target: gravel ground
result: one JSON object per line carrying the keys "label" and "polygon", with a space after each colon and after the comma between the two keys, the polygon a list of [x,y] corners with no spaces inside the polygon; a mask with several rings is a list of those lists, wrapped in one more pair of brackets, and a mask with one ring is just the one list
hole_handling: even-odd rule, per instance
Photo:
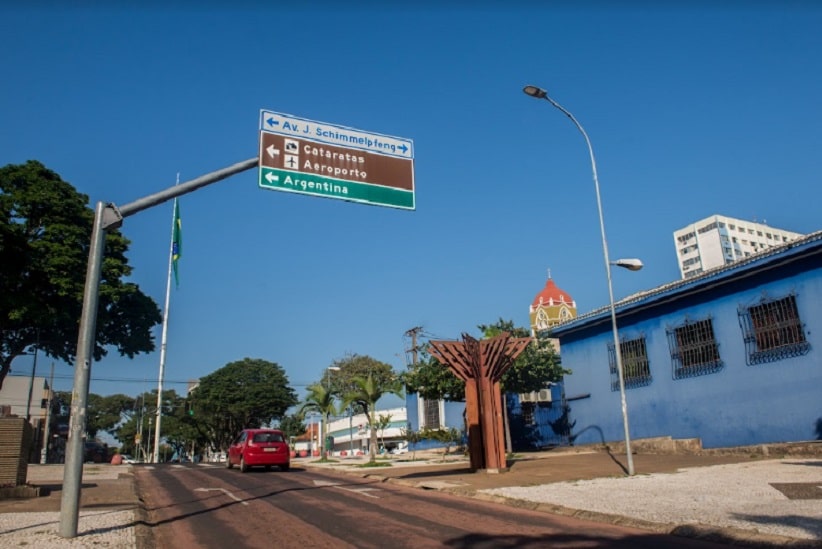
{"label": "gravel ground", "polygon": [[[80,510],[77,528],[77,537],[68,540],[59,535],[60,512],[0,513],[0,547],[33,547],[39,549],[93,547],[133,549],[136,545],[135,512],[130,510]],[[31,482],[63,481],[63,465],[43,465],[29,468],[27,480]],[[128,469],[105,465],[86,464],[83,471],[83,482],[89,482],[95,480],[116,479],[120,473]]]}
{"label": "gravel ground", "polygon": [[60,518],[60,512],[42,513],[8,513],[0,514],[0,537],[3,547],[34,547],[38,549],[91,547],[124,548],[133,549],[137,545],[134,525],[135,515],[133,511],[81,511],[79,515],[77,537],[72,539],[63,538],[58,534]]}
{"label": "gravel ground", "polygon": [[799,458],[683,469],[673,474],[655,474],[547,484],[537,486],[500,488],[482,491],[490,494],[534,502],[557,505],[567,508],[624,516],[661,524],[694,524],[733,528],[805,540],[822,540],[822,460]]}

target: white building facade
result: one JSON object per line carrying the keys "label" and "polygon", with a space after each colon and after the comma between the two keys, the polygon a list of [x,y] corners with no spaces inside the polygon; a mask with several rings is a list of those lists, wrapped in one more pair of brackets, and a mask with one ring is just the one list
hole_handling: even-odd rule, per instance
{"label": "white building facade", "polygon": [[[357,414],[355,415],[331,418],[328,427],[328,433],[333,439],[331,450],[332,455],[341,457],[363,455],[368,454],[371,437],[371,431],[365,414]],[[408,427],[407,411],[404,406],[390,409],[375,411],[376,419],[384,418],[383,428],[377,428],[378,445],[387,451],[406,446],[404,434]]]}
{"label": "white building facade", "polygon": [[804,236],[802,234],[774,228],[762,223],[751,222],[718,215],[713,215],[678,230],[673,233],[681,277],[686,280],[711,269],[724,266],[757,253]]}

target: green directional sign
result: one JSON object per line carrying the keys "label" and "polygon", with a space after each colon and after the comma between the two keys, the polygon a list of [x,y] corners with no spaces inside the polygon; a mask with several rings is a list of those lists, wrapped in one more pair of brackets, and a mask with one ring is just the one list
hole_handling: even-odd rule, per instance
{"label": "green directional sign", "polygon": [[262,188],[404,209],[415,209],[414,167],[413,162],[414,154],[413,141],[300,118],[265,110],[261,112],[260,127],[259,186]]}
{"label": "green directional sign", "polygon": [[330,198],[334,198],[357,202],[382,205],[392,207],[410,209],[414,209],[414,195],[412,191],[376,185],[368,183],[360,183],[316,175],[262,167],[260,171],[260,187]]}

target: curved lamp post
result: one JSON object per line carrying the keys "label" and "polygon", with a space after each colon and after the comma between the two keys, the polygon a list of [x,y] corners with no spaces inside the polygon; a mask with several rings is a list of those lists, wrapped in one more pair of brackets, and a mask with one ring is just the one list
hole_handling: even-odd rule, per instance
{"label": "curved lamp post", "polygon": [[627,461],[628,474],[633,476],[635,472],[630,444],[629,424],[625,391],[623,367],[617,325],[611,274],[611,264],[637,271],[643,267],[641,261],[633,259],[610,261],[605,229],[596,165],[593,149],[589,138],[583,127],[570,112],[548,96],[547,91],[538,87],[529,85],[522,88],[525,94],[538,99],[545,99],[569,118],[574,124],[583,136],[586,142],[589,152],[595,186],[603,252],[608,284],[610,312],[619,383]]}

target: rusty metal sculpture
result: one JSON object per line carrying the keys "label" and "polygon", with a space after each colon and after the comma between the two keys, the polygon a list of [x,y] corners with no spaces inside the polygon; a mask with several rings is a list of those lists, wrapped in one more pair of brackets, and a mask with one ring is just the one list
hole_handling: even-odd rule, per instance
{"label": "rusty metal sculpture", "polygon": [[489,339],[477,340],[466,334],[462,335],[463,341],[431,341],[431,355],[443,364],[448,366],[457,377],[465,381],[466,415],[471,470],[485,470],[489,472],[498,472],[507,469],[503,428],[503,406],[500,389],[500,379],[530,342],[530,338],[512,338],[509,333],[504,332],[500,335]]}

